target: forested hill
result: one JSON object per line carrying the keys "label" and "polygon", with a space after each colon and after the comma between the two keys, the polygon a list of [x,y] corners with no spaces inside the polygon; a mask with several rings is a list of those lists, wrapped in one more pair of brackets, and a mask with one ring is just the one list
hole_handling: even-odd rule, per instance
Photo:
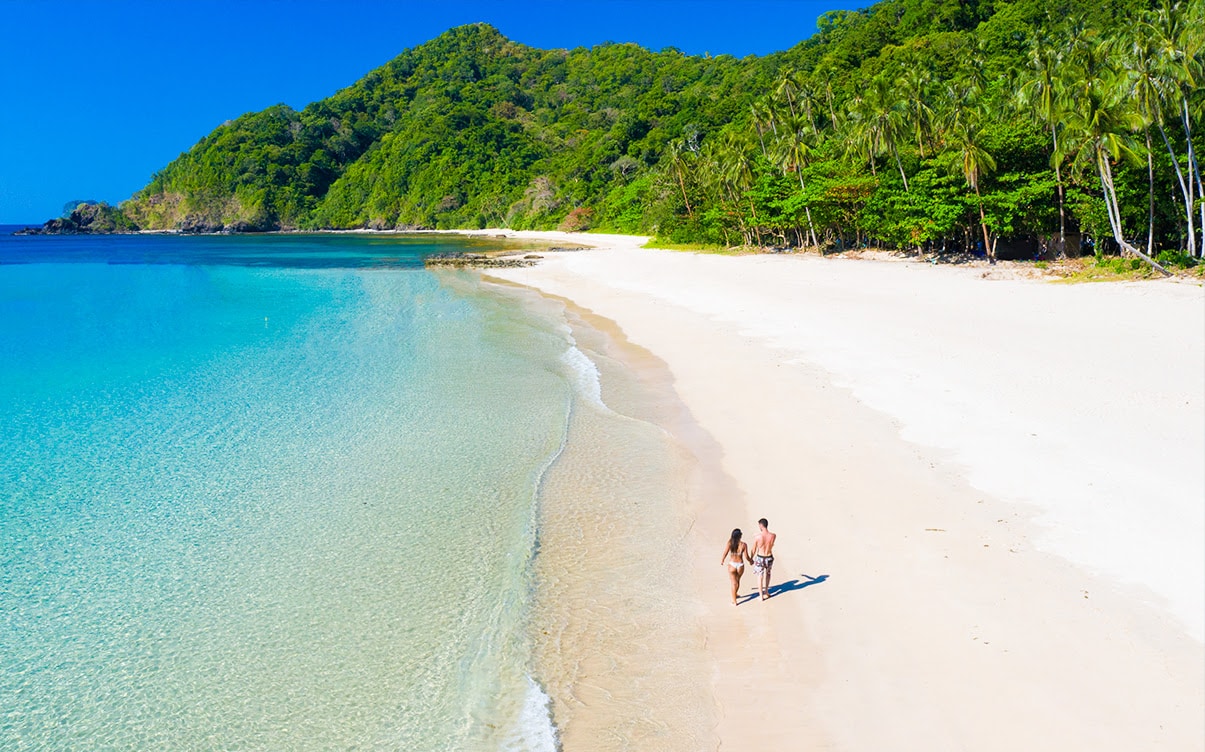
{"label": "forested hill", "polygon": [[507,40],[492,26],[477,24],[457,28],[404,53],[351,86],[298,112],[280,105],[227,122],[163,170],[127,207],[147,227],[233,224],[250,229],[312,227],[477,226],[481,225],[556,226],[573,207],[601,207],[612,190],[629,184],[658,165],[669,141],[689,133],[698,139],[741,117],[751,97],[744,92],[766,90],[777,67],[773,59],[698,58],[670,50],[655,53],[630,44],[609,44],[590,49],[543,51]]}
{"label": "forested hill", "polygon": [[539,50],[508,40],[487,24],[459,27],[404,53],[351,86],[298,112],[282,104],[226,122],[158,173],[120,212],[137,227],[248,230],[411,226],[606,229],[725,243],[927,246],[987,253],[1008,242],[1072,249],[1084,239],[1137,253],[1179,249],[1198,253],[1205,216],[1199,167],[1188,150],[1202,120],[1202,0],[1171,5],[1131,0],[885,0],[863,11],[825,13],[814,33],[792,49],[764,57],[688,56],[670,48],[656,53],[631,44],[606,44],[591,49]]}

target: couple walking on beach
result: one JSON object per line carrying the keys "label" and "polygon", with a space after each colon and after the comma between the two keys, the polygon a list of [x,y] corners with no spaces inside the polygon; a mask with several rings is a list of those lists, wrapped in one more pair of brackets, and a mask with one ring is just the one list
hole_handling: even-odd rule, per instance
{"label": "couple walking on beach", "polygon": [[742,539],[742,531],[738,528],[733,530],[729,540],[725,547],[721,562],[727,568],[731,584],[731,595],[733,606],[737,605],[738,592],[746,561],[753,566],[753,570],[759,577],[759,592],[763,601],[770,597],[769,588],[772,567],[774,562],[773,549],[777,534],[769,532],[767,519],[758,519],[759,533],[753,540],[752,550]]}

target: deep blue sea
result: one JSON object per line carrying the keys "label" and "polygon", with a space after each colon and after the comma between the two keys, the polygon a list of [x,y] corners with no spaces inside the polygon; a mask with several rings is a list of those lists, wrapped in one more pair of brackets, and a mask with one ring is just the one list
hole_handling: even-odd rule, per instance
{"label": "deep blue sea", "polygon": [[564,327],[518,298],[483,288],[472,274],[426,271],[422,255],[482,243],[454,238],[332,235],[21,237],[0,236],[0,749],[263,749],[553,749],[546,695],[531,677],[530,616],[537,493],[544,472],[562,449],[577,378]]}

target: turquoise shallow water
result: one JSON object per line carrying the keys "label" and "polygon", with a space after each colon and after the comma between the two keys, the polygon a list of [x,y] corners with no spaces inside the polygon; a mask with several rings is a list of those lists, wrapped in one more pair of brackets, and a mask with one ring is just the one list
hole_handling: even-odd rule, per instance
{"label": "turquoise shallow water", "polygon": [[420,256],[455,240],[288,236],[259,238],[0,238],[0,749],[537,749],[553,747],[543,693],[532,680],[528,625],[538,483],[562,446],[573,394],[565,337],[554,318],[466,278],[423,271]]}

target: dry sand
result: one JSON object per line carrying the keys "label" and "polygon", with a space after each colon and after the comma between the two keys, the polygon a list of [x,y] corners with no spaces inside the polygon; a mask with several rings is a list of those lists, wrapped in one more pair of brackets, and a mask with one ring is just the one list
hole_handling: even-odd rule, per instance
{"label": "dry sand", "polygon": [[[792,256],[723,257],[645,250],[634,237],[532,233],[532,238],[593,244],[606,250],[548,255],[538,267],[490,273],[564,298],[615,323],[629,341],[663,360],[677,394],[721,457],[710,470],[735,481],[722,496],[701,488],[692,504],[697,583],[718,705],[720,748],[995,750],[1202,749],[1205,739],[1205,295],[1199,285],[1166,282],[1066,286],[1031,280],[984,280],[980,269]],[[717,551],[733,525],[749,530],[764,515],[780,535],[775,598],[729,605]],[[748,572],[741,592],[755,587]]]}

